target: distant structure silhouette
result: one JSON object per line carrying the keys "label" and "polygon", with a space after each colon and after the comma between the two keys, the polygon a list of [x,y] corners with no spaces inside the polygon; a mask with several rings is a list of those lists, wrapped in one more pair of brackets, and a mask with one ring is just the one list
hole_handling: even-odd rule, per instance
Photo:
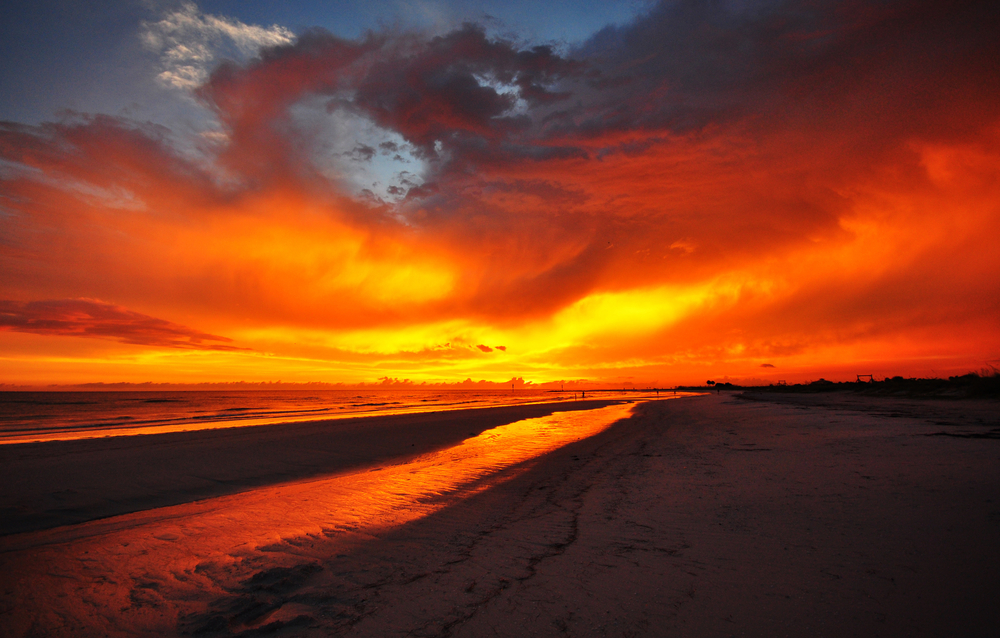
{"label": "distant structure silhouette", "polygon": [[873,375],[869,374],[857,374],[857,382],[860,383],[864,382],[869,383],[874,383]]}

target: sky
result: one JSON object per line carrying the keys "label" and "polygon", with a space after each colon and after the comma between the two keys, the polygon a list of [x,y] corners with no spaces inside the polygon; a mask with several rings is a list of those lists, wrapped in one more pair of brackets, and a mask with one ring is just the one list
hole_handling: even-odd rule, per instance
{"label": "sky", "polygon": [[988,2],[850,2],[761,0],[585,2],[187,2],[5,2],[0,23],[0,384],[117,383],[463,381],[581,382],[646,387],[728,380],[742,384],[856,379],[856,375],[948,376],[1000,365],[1000,11]]}

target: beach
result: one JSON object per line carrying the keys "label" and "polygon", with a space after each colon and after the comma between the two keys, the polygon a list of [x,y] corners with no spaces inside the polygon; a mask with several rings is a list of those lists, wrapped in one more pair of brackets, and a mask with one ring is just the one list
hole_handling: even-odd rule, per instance
{"label": "beach", "polygon": [[612,405],[616,400],[569,401],[477,409],[239,427],[123,437],[108,437],[0,446],[0,484],[6,486],[0,497],[0,535],[44,529],[239,492],[250,488],[304,479],[370,466],[392,459],[398,462],[451,445],[505,423],[560,412]]}
{"label": "beach", "polygon": [[[335,429],[313,423],[183,433],[2,447],[4,534],[0,539],[0,620],[7,635],[546,636],[994,636],[1000,629],[995,593],[1000,590],[1000,452],[996,401],[930,401],[848,396],[805,397],[724,393],[623,405],[613,402],[511,407],[345,421]],[[512,426],[521,422],[553,428],[552,445],[539,455],[502,443],[507,461],[472,455],[475,445],[532,439]]]}

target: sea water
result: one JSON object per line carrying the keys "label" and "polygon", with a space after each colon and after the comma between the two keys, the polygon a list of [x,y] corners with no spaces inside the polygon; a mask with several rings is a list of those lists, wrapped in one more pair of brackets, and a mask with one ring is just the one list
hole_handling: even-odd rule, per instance
{"label": "sea water", "polygon": [[[14,391],[0,392],[0,444],[172,432],[387,414],[426,412],[579,399],[579,393],[531,389],[493,390],[371,390],[304,390],[160,391]],[[609,398],[623,393],[589,393],[587,398]]]}

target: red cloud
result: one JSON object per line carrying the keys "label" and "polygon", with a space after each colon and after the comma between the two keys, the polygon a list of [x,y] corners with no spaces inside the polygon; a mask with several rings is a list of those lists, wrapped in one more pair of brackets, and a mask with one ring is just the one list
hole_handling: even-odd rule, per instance
{"label": "red cloud", "polygon": [[212,350],[244,350],[233,346],[224,344],[233,342],[229,338],[213,335],[97,300],[85,299],[65,299],[28,302],[24,303],[0,299],[0,330],[50,335],[104,338],[130,344],[187,349]]}
{"label": "red cloud", "polygon": [[[9,298],[105,297],[132,307],[166,307],[240,327],[319,330],[406,326],[458,320],[492,328],[547,317],[597,292],[715,287],[726,294],[705,301],[662,333],[629,345],[615,341],[567,346],[566,361],[614,362],[697,350],[697,359],[753,352],[754,364],[807,351],[816,344],[938,341],[955,350],[941,334],[971,335],[968,343],[988,341],[965,324],[989,324],[998,312],[997,191],[1000,144],[995,88],[1000,47],[991,3],[909,0],[875,5],[826,1],[717,5],[684,0],[659,4],[630,24],[606,29],[567,55],[487,37],[482,28],[467,26],[437,37],[388,30],[351,42],[316,30],[247,64],[220,66],[199,93],[225,129],[197,162],[174,148],[170,131],[106,116],[85,116],[35,127],[0,122],[0,292]],[[374,125],[387,138],[354,141],[339,150],[359,161],[406,149],[424,164],[420,180],[392,185],[399,205],[355,201],[329,165],[314,122],[346,113]],[[15,305],[3,321],[6,330],[42,330],[180,347],[204,347],[224,340],[119,308],[99,321],[99,304],[73,320],[52,309],[57,323],[45,329],[41,306]]]}

